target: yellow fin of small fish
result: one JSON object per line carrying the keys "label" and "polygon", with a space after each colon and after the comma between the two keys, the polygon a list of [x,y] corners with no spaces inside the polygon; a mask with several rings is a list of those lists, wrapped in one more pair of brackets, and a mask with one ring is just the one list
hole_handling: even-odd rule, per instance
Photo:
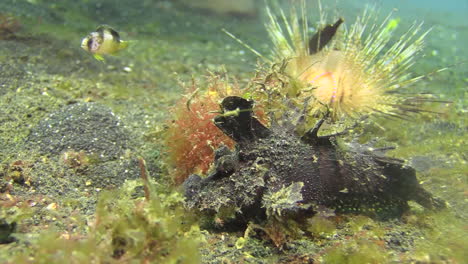
{"label": "yellow fin of small fish", "polygon": [[129,45],[129,41],[120,41],[119,46],[119,50],[121,50],[126,49]]}
{"label": "yellow fin of small fish", "polygon": [[93,57],[97,60],[103,62],[105,61],[104,57],[98,54],[93,54]]}

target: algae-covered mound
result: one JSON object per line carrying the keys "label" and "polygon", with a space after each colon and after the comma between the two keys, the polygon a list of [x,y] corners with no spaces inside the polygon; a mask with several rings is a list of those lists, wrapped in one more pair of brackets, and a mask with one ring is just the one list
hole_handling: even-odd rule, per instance
{"label": "algae-covered mound", "polygon": [[40,122],[38,126],[33,129],[27,141],[32,147],[38,147],[40,152],[51,155],[60,153],[67,150],[83,151],[93,155],[98,155],[100,160],[108,160],[117,158],[122,155],[129,146],[129,136],[118,117],[115,116],[109,108],[95,103],[79,103],[66,106],[51,114],[46,118]]}
{"label": "algae-covered mound", "polygon": [[62,195],[76,189],[83,190],[90,189],[112,188],[121,185],[125,180],[137,178],[139,173],[136,156],[130,154],[132,149],[131,132],[125,128],[119,118],[107,107],[97,103],[77,103],[71,105],[67,105],[49,115],[32,128],[31,132],[25,141],[25,148],[32,153],[36,153],[45,158],[36,161],[24,177],[37,190],[42,193]]}

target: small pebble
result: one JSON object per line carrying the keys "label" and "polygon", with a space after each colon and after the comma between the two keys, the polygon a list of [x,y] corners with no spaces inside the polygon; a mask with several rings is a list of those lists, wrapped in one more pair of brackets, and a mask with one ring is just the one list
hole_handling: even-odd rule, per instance
{"label": "small pebble", "polygon": [[52,203],[47,206],[46,207],[47,210],[56,210],[57,208],[57,203]]}

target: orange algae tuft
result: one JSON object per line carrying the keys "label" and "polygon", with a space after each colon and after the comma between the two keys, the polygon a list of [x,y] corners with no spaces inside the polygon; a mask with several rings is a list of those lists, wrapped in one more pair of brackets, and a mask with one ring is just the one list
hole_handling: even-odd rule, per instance
{"label": "orange algae tuft", "polygon": [[173,179],[175,184],[181,184],[191,173],[200,173],[205,174],[209,169],[214,157],[214,151],[223,144],[232,149],[235,143],[214,125],[213,120],[219,109],[219,101],[223,98],[229,95],[239,95],[241,90],[237,87],[233,87],[215,76],[207,90],[198,92],[199,91],[193,88],[189,91],[189,95],[180,99],[173,108],[174,117],[169,126],[165,139],[169,154],[169,161],[173,166]]}

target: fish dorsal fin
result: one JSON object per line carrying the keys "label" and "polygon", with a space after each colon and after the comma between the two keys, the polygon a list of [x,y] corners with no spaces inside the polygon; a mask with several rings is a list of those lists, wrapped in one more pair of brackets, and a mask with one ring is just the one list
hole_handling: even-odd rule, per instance
{"label": "fish dorsal fin", "polygon": [[321,29],[317,31],[317,33],[313,35],[309,41],[309,54],[314,54],[318,52],[324,48],[330,41],[336,33],[338,29],[338,27],[345,21],[341,18],[340,18],[333,24],[328,25]]}
{"label": "fish dorsal fin", "polygon": [[119,42],[120,42],[120,36],[118,32],[111,27],[107,25],[101,25],[97,27],[96,32],[98,32],[102,37],[104,34],[104,32],[107,32],[111,34],[113,38],[114,41]]}

